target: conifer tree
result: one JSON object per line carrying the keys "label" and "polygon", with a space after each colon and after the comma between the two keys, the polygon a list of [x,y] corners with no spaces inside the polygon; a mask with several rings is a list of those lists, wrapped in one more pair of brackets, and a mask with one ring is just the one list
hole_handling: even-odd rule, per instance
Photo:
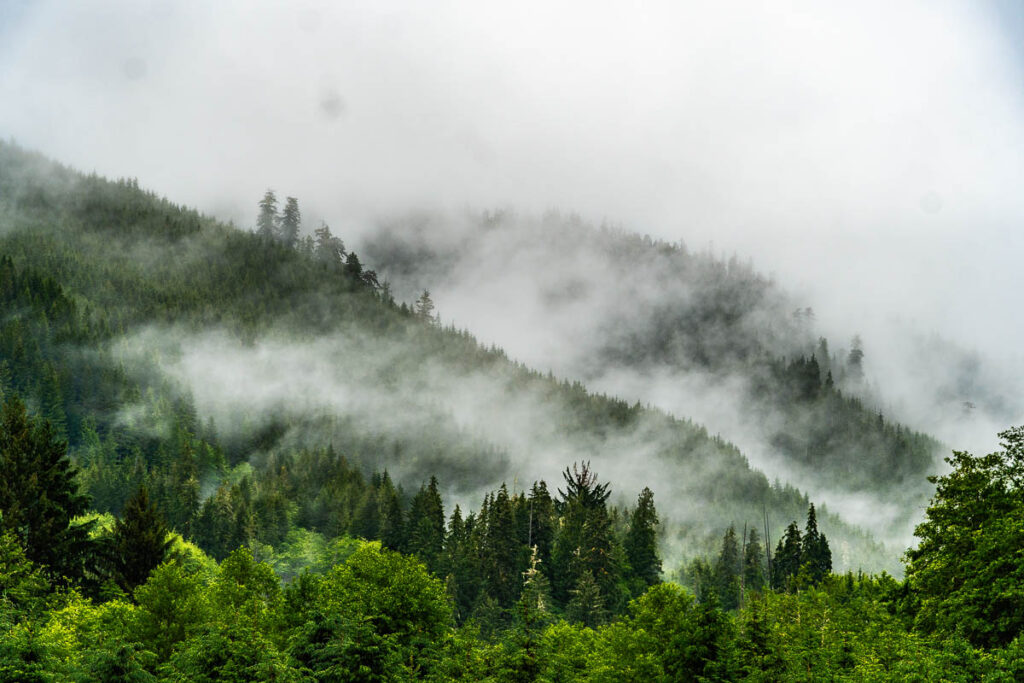
{"label": "conifer tree", "polygon": [[277,236],[277,199],[273,190],[268,189],[263,198],[259,203],[259,212],[257,220],[256,232],[260,237],[266,241],[271,241]]}
{"label": "conifer tree", "polygon": [[329,227],[326,223],[322,223],[320,228],[315,229],[315,242],[314,253],[318,259],[330,264],[341,264],[345,261],[347,254],[343,241],[340,238],[333,236]]}
{"label": "conifer tree", "polygon": [[606,505],[610,493],[608,484],[600,482],[588,463],[575,464],[562,473],[567,487],[558,491],[560,499],[558,504],[562,517],[562,523],[556,538],[552,555],[553,594],[556,600],[566,603],[584,571],[589,571],[599,586],[605,600],[615,604],[619,597],[616,590],[619,572],[614,553],[611,522]]}
{"label": "conifer tree", "polygon": [[410,506],[406,545],[407,552],[417,555],[431,571],[436,573],[439,569],[443,546],[445,530],[445,523],[442,502],[436,477],[432,476],[427,486],[422,487],[412,500]]}
{"label": "conifer tree", "polygon": [[576,584],[575,588],[570,591],[571,597],[566,607],[566,618],[571,622],[595,629],[607,621],[607,612],[601,590],[592,573],[588,570],[584,570]]}
{"label": "conifer tree", "polygon": [[202,505],[193,526],[193,538],[202,549],[217,560],[222,560],[233,550],[237,548],[234,530],[236,516],[230,487],[223,483]]}
{"label": "conifer tree", "polygon": [[114,573],[117,583],[125,590],[130,593],[147,579],[151,571],[164,561],[171,546],[166,523],[154,504],[150,500],[146,486],[141,486],[126,503],[121,515],[115,522],[111,546]]}
{"label": "conifer tree", "polygon": [[741,562],[739,545],[737,539],[734,525],[730,525],[723,538],[722,547],[714,568],[716,592],[723,609],[732,610],[739,607]]}
{"label": "conifer tree", "polygon": [[368,540],[375,540],[380,538],[380,511],[376,486],[370,485],[366,489],[360,502],[357,507],[352,523],[351,531],[353,535]]}
{"label": "conifer tree", "polygon": [[346,258],[344,269],[344,272],[354,280],[360,281],[363,272],[363,268],[359,258],[355,252],[349,252]]}
{"label": "conifer tree", "polygon": [[540,562],[536,547],[532,547],[529,567],[523,574],[523,583],[520,597],[515,606],[513,624],[506,642],[508,653],[503,667],[505,670],[503,680],[528,682],[536,680],[542,668],[540,641],[544,628],[553,621],[550,611],[550,598],[548,581],[538,566]]}
{"label": "conifer tree", "polygon": [[485,575],[487,589],[503,609],[510,609],[518,598],[522,573],[525,562],[525,549],[518,541],[513,506],[506,487],[503,483],[491,501],[486,519],[486,528],[484,556],[488,560]]}
{"label": "conifer tree", "polygon": [[428,290],[424,290],[415,303],[414,310],[415,316],[419,319],[428,322],[432,322],[434,318],[433,314],[435,307]]}
{"label": "conifer tree", "polygon": [[806,572],[811,582],[815,584],[819,582],[830,572],[832,567],[831,552],[825,536],[818,531],[815,508],[813,502],[809,507],[805,531],[801,543],[801,566]]}
{"label": "conifer tree", "polygon": [[301,220],[301,216],[297,199],[293,197],[287,197],[283,211],[281,216],[279,229],[281,242],[286,246],[293,248],[297,245],[300,230]]}
{"label": "conifer tree", "polygon": [[850,378],[856,382],[863,381],[863,361],[864,353],[862,349],[862,343],[859,336],[855,336],[852,341],[850,350],[847,359],[847,373]]}
{"label": "conifer tree", "polygon": [[401,550],[405,544],[404,517],[400,499],[397,491],[392,483],[388,473],[385,469],[377,496],[380,507],[380,538],[384,547],[394,550]]}
{"label": "conifer tree", "polygon": [[455,612],[455,618],[460,623],[469,616],[479,591],[481,578],[478,557],[479,553],[475,543],[475,519],[472,513],[463,521],[460,507],[456,505],[450,519],[445,540],[441,571],[445,577]]}
{"label": "conifer tree", "polygon": [[802,552],[800,531],[795,521],[787,527],[782,539],[780,539],[772,562],[772,574],[771,581],[773,590],[787,590],[791,585],[791,579],[796,577],[800,569]]}
{"label": "conifer tree", "polygon": [[28,559],[42,566],[52,579],[59,582],[65,580],[77,581],[83,578],[88,564],[93,563],[95,547],[89,539],[90,524],[72,524],[72,519],[88,510],[88,498],[79,492],[76,480],[76,469],[67,456],[65,443],[57,439],[49,423],[30,418],[23,403],[13,396],[5,402],[0,413],[0,528],[13,533],[23,548]]}
{"label": "conifer tree", "polygon": [[527,501],[529,521],[528,545],[537,549],[537,558],[543,572],[550,565],[552,549],[557,522],[557,516],[554,503],[550,495],[545,482],[542,480],[533,484]]}
{"label": "conifer tree", "polygon": [[751,528],[744,551],[743,570],[743,586],[745,594],[761,592],[765,588],[764,552],[756,530]]}
{"label": "conifer tree", "polygon": [[636,508],[631,512],[629,528],[624,543],[624,550],[631,574],[639,583],[639,590],[633,592],[637,595],[648,587],[660,582],[661,562],[657,550],[657,536],[656,527],[659,522],[654,505],[652,491],[646,486],[639,495]]}

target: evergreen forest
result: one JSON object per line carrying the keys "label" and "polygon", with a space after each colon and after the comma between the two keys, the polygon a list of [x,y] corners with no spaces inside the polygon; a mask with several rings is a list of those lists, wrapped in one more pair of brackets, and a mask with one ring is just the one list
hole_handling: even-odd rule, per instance
{"label": "evergreen forest", "polygon": [[[750,266],[557,216],[545,251],[563,255],[579,244],[616,262],[602,277],[619,291],[604,333],[580,342],[595,363],[649,372],[696,368],[717,383],[742,378],[737,402],[785,461],[857,491],[922,501],[911,546],[897,547],[787,481],[769,480],[739,447],[695,421],[588,387],[589,376],[564,365],[536,369],[445,321],[429,290],[439,270],[460,270],[478,235],[499,234],[513,220],[499,213],[476,216],[458,246],[384,230],[357,252],[327,225],[306,225],[298,198],[269,191],[253,200],[253,224],[228,225],[123,180],[79,173],[9,142],[0,146],[0,681],[1015,681],[1024,679],[1024,427],[1006,427],[998,451],[985,455],[945,450],[936,440],[883,415],[864,376],[860,340],[839,353],[813,331],[811,310],[797,308]],[[632,272],[658,272],[680,297],[652,306]],[[556,279],[558,291],[585,301],[585,290]]]}

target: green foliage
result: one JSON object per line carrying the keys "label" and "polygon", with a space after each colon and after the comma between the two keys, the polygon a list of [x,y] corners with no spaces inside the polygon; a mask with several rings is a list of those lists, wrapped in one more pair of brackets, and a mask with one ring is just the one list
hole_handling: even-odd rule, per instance
{"label": "green foliage", "polygon": [[111,559],[114,576],[121,588],[130,593],[134,588],[143,583],[152,571],[164,561],[172,544],[167,526],[159,512],[150,500],[146,486],[141,486],[125,505],[120,518],[116,521],[110,545]]}
{"label": "green foliage", "polygon": [[146,648],[156,653],[162,659],[168,658],[175,647],[187,638],[202,630],[204,626],[212,621],[212,609],[206,590],[205,583],[201,575],[189,571],[175,563],[165,563],[152,572],[148,580],[136,589],[134,596],[139,608],[136,617],[135,633]]}
{"label": "green foliage", "polygon": [[[272,191],[261,201],[260,236],[239,232],[141,191],[134,182],[78,176],[0,142],[0,304],[0,391],[26,397],[6,401],[0,425],[0,680],[533,680],[652,681],[719,680],[1020,680],[1024,526],[1020,494],[1024,441],[1020,428],[1004,434],[1004,451],[981,459],[955,453],[919,532],[921,545],[908,553],[908,581],[831,576],[831,554],[812,505],[803,535],[794,521],[780,542],[767,590],[759,538],[727,532],[716,562],[695,564],[699,601],[677,586],[660,584],[657,514],[648,488],[628,514],[608,505],[610,489],[585,465],[565,469],[565,489],[553,500],[544,481],[523,492],[502,486],[469,515],[456,507],[446,527],[436,471],[466,490],[494,482],[507,454],[435,410],[404,434],[376,434],[348,418],[290,413],[268,420],[254,412],[220,428],[199,417],[191,396],[159,372],[156,360],[124,352],[125,334],[148,327],[199,330],[215,325],[249,345],[276,330],[313,337],[350,325],[378,343],[400,340],[409,351],[373,380],[385,391],[401,386],[395,378],[427,363],[448,372],[487,372],[513,389],[550,397],[563,432],[593,446],[658,434],[652,454],[681,472],[675,493],[704,508],[709,525],[679,536],[685,543],[717,530],[693,552],[709,554],[727,520],[763,510],[794,519],[809,505],[806,497],[751,470],[739,450],[692,424],[524,369],[464,333],[438,325],[427,295],[414,310],[396,304],[361,261],[324,225],[313,242],[292,239],[300,219],[297,200],[289,198],[279,219]],[[686,339],[707,368],[738,360],[758,370],[753,387],[782,414],[776,447],[794,457],[817,458],[823,473],[842,473],[852,451],[877,454],[879,475],[895,482],[916,472],[934,443],[884,419],[840,391],[857,378],[861,356],[841,364],[821,342],[815,355],[777,361],[743,335],[715,349],[701,329],[673,314],[637,353],[650,359]],[[698,297],[695,309],[707,320],[744,314],[752,274],[685,257],[738,298]],[[97,512],[118,514],[110,546],[124,592],[96,589],[95,540],[106,536],[76,482],[91,494]],[[429,480],[411,499],[401,486]],[[388,464],[401,464],[402,481],[391,481]],[[53,587],[79,582],[85,595]],[[157,508],[175,533],[165,535]]]}
{"label": "green foliage", "polygon": [[951,473],[929,479],[936,484],[936,492],[926,513],[926,520],[914,531],[920,539],[918,546],[907,551],[907,579],[910,590],[918,601],[917,626],[924,631],[938,630],[963,635],[976,645],[989,647],[1006,645],[1016,638],[1024,627],[1024,543],[1024,428],[1018,427],[1000,433],[1003,450],[976,458],[965,452],[954,452],[947,462],[952,468]]}
{"label": "green foliage", "polygon": [[89,538],[89,524],[73,524],[74,518],[87,510],[88,499],[78,491],[75,468],[66,455],[66,445],[57,438],[50,423],[30,418],[23,403],[18,398],[8,398],[0,413],[0,528],[16,536],[28,559],[42,566],[53,581],[79,581],[83,579],[89,565],[94,563],[94,545]]}
{"label": "green foliage", "polygon": [[302,623],[291,638],[291,649],[297,659],[317,677],[335,680],[378,680],[430,670],[438,656],[441,643],[449,632],[451,621],[451,610],[442,584],[428,573],[423,565],[415,560],[381,548],[376,544],[365,544],[343,564],[336,567],[313,585],[308,602],[302,605]]}
{"label": "green foliage", "polygon": [[50,589],[49,583],[38,566],[27,558],[16,536],[10,532],[0,533],[0,628],[11,626],[24,615],[34,613],[43,606],[43,600]]}
{"label": "green foliage", "polygon": [[657,546],[657,526],[659,521],[653,500],[653,493],[646,486],[640,493],[636,506],[630,514],[629,529],[623,543],[623,548],[628,566],[628,579],[632,581],[632,593],[637,596],[649,587],[659,582],[662,565]]}

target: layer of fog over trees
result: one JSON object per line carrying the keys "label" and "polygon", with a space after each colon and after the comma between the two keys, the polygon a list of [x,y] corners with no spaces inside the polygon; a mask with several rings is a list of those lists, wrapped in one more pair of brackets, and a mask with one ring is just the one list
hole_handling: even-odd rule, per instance
{"label": "layer of fog over trees", "polygon": [[[1024,419],[1018,292],[1021,288],[1024,144],[1020,95],[1019,26],[1005,26],[1000,4],[924,2],[837,7],[749,5],[740,12],[714,5],[659,3],[610,11],[581,3],[517,3],[499,14],[476,6],[305,2],[250,13],[248,2],[145,7],[126,2],[14,4],[0,11],[0,102],[0,133],[70,164],[114,177],[129,176],[171,198],[250,228],[258,199],[268,186],[301,199],[307,231],[322,219],[390,276],[399,297],[409,302],[427,287],[443,319],[507,350],[514,360],[703,422],[740,446],[754,465],[797,485],[887,539],[904,542],[926,489],[911,484],[903,501],[781,458],[765,437],[777,425],[752,421],[742,398],[750,377],[724,361],[703,368],[687,355],[630,357],[631,340],[664,308],[687,301],[700,278],[665,290],[664,277],[600,247],[568,218],[544,222],[552,206],[583,215],[585,224],[609,223],[715,257],[761,286],[771,272],[776,283],[749,308],[756,313],[722,334],[744,333],[780,357],[810,356],[823,335],[841,363],[861,335],[865,381],[839,389],[865,398],[865,405],[957,448],[986,452],[998,430]],[[220,330],[134,330],[119,351],[129,357],[161,352],[164,369],[192,390],[199,408],[227,430],[244,406],[252,425],[310,404],[406,431],[433,413],[496,444],[497,476],[551,477],[572,458],[593,457],[604,475],[625,483],[658,435],[612,439],[602,448],[560,439],[551,406],[525,395],[508,396],[483,373],[451,379],[451,368],[407,367],[396,396],[384,396],[365,380],[391,368],[402,348],[367,342],[356,329],[328,336],[283,334],[246,347]],[[669,490],[655,490],[667,515],[687,519],[685,501],[673,510]],[[512,207],[497,223],[482,218],[496,208]],[[635,486],[656,483],[646,471]]]}
{"label": "layer of fog over trees", "polygon": [[[0,144],[2,246],[21,267],[57,273],[66,292],[84,303],[80,316],[89,331],[68,336],[81,341],[55,346],[45,335],[63,327],[48,323],[29,329],[44,341],[25,342],[26,328],[12,321],[8,345],[15,351],[40,345],[70,364],[57,376],[43,357],[13,378],[43,412],[61,419],[73,448],[93,467],[88,475],[107,505],[116,505],[117,489],[107,485],[112,478],[130,476],[132,448],[156,448],[156,466],[167,463],[167,449],[191,432],[219,445],[229,466],[243,469],[226,475],[214,454],[204,458],[214,465],[200,471],[203,496],[211,496],[225,478],[263,470],[303,449],[332,447],[364,471],[387,469],[408,491],[437,475],[449,506],[459,502],[468,510],[503,481],[519,492],[541,477],[556,483],[565,464],[586,460],[614,485],[615,503],[626,506],[644,484],[654,489],[663,520],[663,548],[669,570],[687,557],[711,552],[727,526],[760,525],[766,512],[774,539],[789,520],[801,519],[811,501],[788,482],[771,483],[729,442],[709,436],[701,426],[634,404],[590,393],[584,385],[512,364],[501,350],[482,348],[470,335],[439,324],[422,299],[412,312],[393,298],[325,226],[303,239],[284,229],[285,220],[259,219],[255,233],[220,224],[139,189],[133,180],[110,181],[78,174],[11,145]],[[818,500],[821,525],[834,543],[836,568],[896,569],[894,548],[885,549],[831,512],[827,501]],[[211,453],[201,442],[181,451]],[[96,432],[113,441],[99,445]],[[39,387],[35,376],[53,379]]]}
{"label": "layer of fog over trees", "polygon": [[[936,336],[926,337],[904,326],[900,348],[881,346],[886,336],[829,338],[803,295],[787,292],[748,263],[708,253],[691,253],[683,244],[656,243],[616,228],[587,226],[576,217],[550,213],[542,217],[519,216],[513,212],[414,215],[384,223],[366,241],[364,252],[401,297],[411,301],[422,287],[428,288],[443,318],[465,323],[486,341],[497,340],[515,358],[537,368],[580,379],[595,390],[652,404],[677,415],[689,416],[739,445],[755,467],[804,488],[883,538],[906,543],[930,490],[923,476],[939,469],[947,448],[933,448],[926,463],[897,466],[885,461],[884,445],[861,441],[841,456],[851,469],[841,472],[821,461],[822,453],[797,461],[772,444],[778,436],[815,420],[816,404],[792,411],[775,411],[777,396],[757,389],[757,380],[765,380],[765,358],[817,358],[822,378],[831,373],[838,390],[861,399],[865,408],[948,438],[1014,420],[1020,405],[990,365]],[[851,366],[851,354],[860,351],[856,369]]]}

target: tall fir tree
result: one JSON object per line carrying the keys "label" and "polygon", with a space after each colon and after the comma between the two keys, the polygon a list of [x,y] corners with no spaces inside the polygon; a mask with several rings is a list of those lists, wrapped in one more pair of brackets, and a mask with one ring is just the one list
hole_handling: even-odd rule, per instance
{"label": "tall fir tree", "polygon": [[362,498],[357,506],[352,523],[351,533],[355,536],[368,540],[375,540],[380,538],[380,512],[377,491],[377,487],[372,485],[366,487]]}
{"label": "tall fir tree", "polygon": [[88,537],[92,524],[74,524],[73,519],[88,510],[88,498],[79,491],[76,479],[77,471],[67,455],[66,443],[59,441],[48,422],[30,418],[20,398],[12,397],[5,402],[0,413],[0,528],[13,533],[23,548],[28,559],[42,566],[52,580],[59,582],[81,580],[96,559],[96,546]]}
{"label": "tall fir tree", "polygon": [[431,571],[436,573],[440,570],[445,531],[445,523],[442,500],[438,490],[438,480],[432,475],[428,485],[422,487],[411,501],[407,526],[406,551],[419,557]]}
{"label": "tall fir tree", "polygon": [[589,571],[601,590],[606,606],[617,607],[620,597],[617,593],[619,570],[614,553],[614,540],[606,502],[610,494],[609,484],[600,482],[588,463],[575,464],[562,473],[567,487],[559,490],[560,499],[558,505],[561,515],[561,526],[556,538],[552,555],[553,596],[566,605],[584,571]]}
{"label": "tall fir tree", "polygon": [[566,618],[570,621],[593,629],[607,622],[608,614],[601,590],[592,573],[588,570],[584,570],[577,582],[575,587],[570,591],[571,597],[566,607]]}
{"label": "tall fir tree", "polygon": [[745,595],[763,592],[765,585],[764,552],[756,529],[751,528],[749,533],[744,552],[742,582]]}
{"label": "tall fir tree", "polygon": [[630,516],[629,528],[623,545],[631,577],[638,584],[633,591],[635,597],[652,585],[659,583],[662,565],[657,550],[657,526],[659,522],[653,499],[653,492],[646,486],[639,495],[637,504]]}
{"label": "tall fir tree", "polygon": [[280,240],[286,246],[290,248],[294,248],[298,242],[301,224],[301,215],[296,197],[287,197],[281,215],[279,229]]}
{"label": "tall fir tree", "polygon": [[541,640],[545,627],[553,621],[550,609],[549,585],[547,579],[538,566],[540,562],[536,547],[532,547],[529,568],[523,574],[523,583],[520,597],[515,606],[512,625],[505,643],[506,655],[502,664],[502,680],[528,682],[537,680],[543,666]]}
{"label": "tall fir tree", "polygon": [[151,572],[165,560],[172,544],[168,537],[168,527],[163,517],[151,501],[146,486],[141,486],[127,501],[120,517],[116,520],[111,543],[112,562],[115,579],[122,589],[130,593],[147,579]]}
{"label": "tall fir tree", "polygon": [[487,510],[484,555],[486,559],[486,588],[503,609],[511,609],[520,594],[522,572],[525,568],[526,556],[526,547],[519,543],[512,501],[504,483],[493,497]]}
{"label": "tall fir tree", "polygon": [[380,507],[380,539],[384,547],[394,550],[401,550],[405,545],[405,530],[404,517],[400,497],[391,480],[389,474],[386,469],[383,474],[381,484],[377,495],[378,503]]}
{"label": "tall fir tree", "polygon": [[259,203],[259,210],[256,227],[256,234],[266,241],[271,241],[275,239],[277,235],[277,224],[278,220],[277,211],[277,199],[273,190],[268,189],[263,198]]}
{"label": "tall fir tree", "polygon": [[832,566],[831,552],[825,535],[820,533],[818,529],[815,508],[813,503],[809,506],[807,520],[801,548],[801,568],[806,574],[811,583],[816,584],[831,572]]}
{"label": "tall fir tree", "polygon": [[714,568],[715,586],[719,601],[723,609],[732,610],[739,608],[741,565],[740,549],[734,525],[730,525],[723,538],[721,549]]}
{"label": "tall fir tree", "polygon": [[790,590],[794,585],[795,579],[800,569],[802,553],[801,535],[796,522],[792,522],[786,529],[783,537],[779,540],[772,563],[772,570],[771,585],[774,590]]}
{"label": "tall fir tree", "polygon": [[538,561],[543,572],[547,573],[551,560],[551,555],[557,524],[557,517],[554,502],[549,493],[546,483],[542,480],[533,484],[528,499],[529,530],[527,544],[531,547],[536,547]]}

